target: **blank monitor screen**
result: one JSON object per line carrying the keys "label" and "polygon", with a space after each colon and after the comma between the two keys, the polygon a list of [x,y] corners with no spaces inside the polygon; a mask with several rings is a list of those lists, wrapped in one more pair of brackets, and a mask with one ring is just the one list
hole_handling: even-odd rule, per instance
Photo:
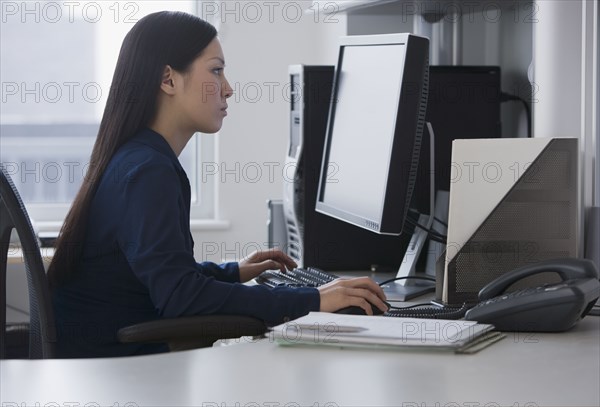
{"label": "blank monitor screen", "polygon": [[[387,175],[395,130],[395,119],[398,109],[399,97],[404,59],[404,53],[399,49],[405,45],[382,45],[373,47],[363,46],[347,47],[344,52],[344,62],[339,76],[336,113],[336,123],[332,132],[327,179],[328,183],[324,199],[326,203],[342,208],[353,214],[370,219],[379,219],[382,213],[387,181]],[[366,160],[365,157],[379,157],[375,160]],[[379,61],[388,61],[383,66]],[[350,183],[353,187],[347,188]]]}
{"label": "blank monitor screen", "polygon": [[[428,40],[404,34],[364,37],[341,47],[337,69],[332,103],[317,206],[318,211],[359,226],[381,233],[397,234],[401,232],[405,208],[406,194],[411,192],[409,172],[413,170],[415,154],[418,162],[418,147],[424,116],[418,124],[418,117],[423,99],[423,86],[426,68],[427,53],[420,52],[418,59],[408,52],[409,38],[424,40],[420,45],[428,52]],[[421,60],[407,68],[407,59]]]}

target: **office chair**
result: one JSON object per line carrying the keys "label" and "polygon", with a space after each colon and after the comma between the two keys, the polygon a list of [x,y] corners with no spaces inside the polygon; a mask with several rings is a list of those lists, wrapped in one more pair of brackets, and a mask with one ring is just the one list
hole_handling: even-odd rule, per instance
{"label": "office chair", "polygon": [[[51,358],[55,356],[56,332],[49,288],[39,246],[26,210],[16,188],[11,179],[5,172],[4,168],[0,164],[0,359],[7,357],[29,357],[30,359]],[[29,324],[6,324],[6,273],[11,231],[15,229],[19,237],[24,258],[27,277],[30,308],[30,319]],[[20,345],[27,346],[28,341],[28,352],[24,354],[6,354],[7,348],[14,349]]]}

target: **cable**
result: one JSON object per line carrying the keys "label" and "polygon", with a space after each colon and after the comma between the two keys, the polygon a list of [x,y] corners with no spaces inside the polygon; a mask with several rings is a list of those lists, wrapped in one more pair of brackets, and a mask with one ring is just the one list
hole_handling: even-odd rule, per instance
{"label": "cable", "polygon": [[417,227],[427,232],[428,234],[430,239],[443,244],[446,244],[447,239],[445,235],[443,235],[436,231],[430,229],[411,219],[407,219],[407,222],[412,225],[412,226]]}
{"label": "cable", "polygon": [[398,307],[390,305],[390,307],[389,308],[393,310],[403,310],[412,309],[418,307],[423,307],[427,306],[427,307],[431,306],[431,303],[421,303],[419,304],[415,304],[410,306],[402,307]]}
{"label": "cable", "polygon": [[447,235],[442,234],[442,233],[432,229],[426,227],[419,223],[419,222],[412,219],[407,219],[407,222],[412,225],[420,228],[428,232],[428,233],[441,239],[445,239]]}
{"label": "cable", "polygon": [[[442,225],[443,226],[447,228],[448,226],[448,224],[440,219],[434,216],[434,221],[436,221]],[[421,212],[413,208],[410,208],[409,211],[410,212],[414,213],[418,215],[421,215]]]}
{"label": "cable", "polygon": [[436,217],[434,217],[434,221],[438,222],[440,224],[446,228],[448,228],[448,224],[445,222]]}
{"label": "cable", "polygon": [[500,102],[515,101],[520,101],[523,105],[526,113],[527,121],[527,130],[528,138],[532,138],[532,122],[531,111],[529,106],[525,99],[524,99],[519,96],[507,93],[508,92],[501,92],[500,97]]}
{"label": "cable", "polygon": [[29,314],[29,311],[24,310],[7,304],[6,307],[6,308],[11,309],[14,311],[25,314]]}
{"label": "cable", "polygon": [[446,307],[432,306],[432,304],[419,304],[407,307],[394,307],[383,315],[390,317],[420,318],[437,319],[449,319],[454,320],[463,318],[469,307],[465,304],[459,307]]}

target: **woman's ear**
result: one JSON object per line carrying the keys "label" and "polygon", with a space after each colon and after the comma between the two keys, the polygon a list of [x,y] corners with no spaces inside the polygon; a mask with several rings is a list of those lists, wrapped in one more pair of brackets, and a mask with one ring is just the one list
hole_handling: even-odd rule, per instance
{"label": "woman's ear", "polygon": [[163,74],[161,81],[160,89],[168,95],[175,95],[175,81],[174,77],[176,72],[168,65],[166,65]]}

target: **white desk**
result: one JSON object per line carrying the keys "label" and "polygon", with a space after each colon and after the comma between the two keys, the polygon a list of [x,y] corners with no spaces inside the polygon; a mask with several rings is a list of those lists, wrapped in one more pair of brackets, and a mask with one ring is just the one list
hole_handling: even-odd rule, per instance
{"label": "white desk", "polygon": [[308,405],[317,407],[356,406],[461,406],[596,406],[600,405],[600,317],[587,317],[569,332],[558,334],[513,334],[475,355],[460,355],[419,351],[392,351],[305,347],[280,347],[266,339],[258,342],[160,355],[115,359],[22,361],[0,361],[0,399],[2,406],[9,407],[26,405],[59,406],[107,405],[112,406],[145,406],[264,407]]}

